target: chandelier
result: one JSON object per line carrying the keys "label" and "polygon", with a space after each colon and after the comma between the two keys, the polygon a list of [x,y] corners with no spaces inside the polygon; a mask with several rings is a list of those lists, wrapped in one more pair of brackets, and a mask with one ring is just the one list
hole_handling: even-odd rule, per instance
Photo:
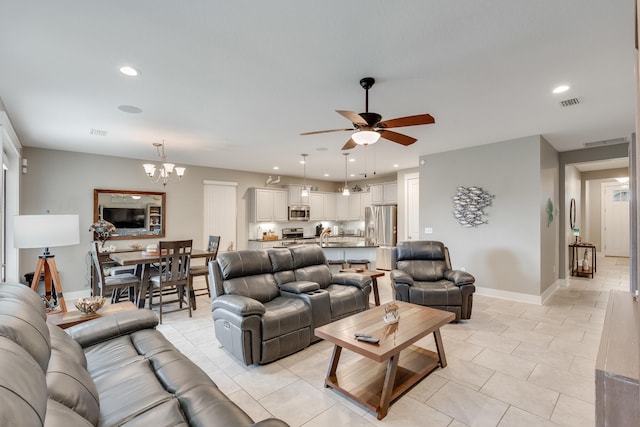
{"label": "chandelier", "polygon": [[[161,143],[152,143],[156,148],[162,163],[160,167],[158,167],[154,164],[148,163],[143,165],[145,172],[152,182],[156,183],[161,182],[165,186],[170,182],[179,182],[187,169],[183,167],[177,167],[172,163],[168,163],[166,159],[165,146],[164,141]],[[175,175],[173,174],[175,170]]]}

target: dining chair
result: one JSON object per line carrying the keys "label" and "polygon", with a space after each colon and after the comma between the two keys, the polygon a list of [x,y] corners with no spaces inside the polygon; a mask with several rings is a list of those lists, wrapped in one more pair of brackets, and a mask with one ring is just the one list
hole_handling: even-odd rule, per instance
{"label": "dining chair", "polygon": [[[204,265],[191,265],[190,268],[189,275],[190,285],[193,290],[195,296],[205,295],[211,296],[209,279],[208,274],[208,265],[210,261],[215,260],[219,248],[220,236],[209,235],[207,250],[211,255],[204,258]],[[193,288],[193,278],[199,276],[204,276],[205,278],[206,288]],[[193,309],[196,308],[194,300]]]}
{"label": "dining chair", "polygon": [[[169,311],[164,311],[166,313],[183,310],[188,310],[190,318],[192,316],[190,300],[190,295],[192,291],[189,276],[190,255],[192,247],[192,240],[183,240],[179,241],[159,241],[159,254],[157,262],[159,270],[158,274],[150,276],[150,284],[149,299],[150,307],[153,307],[153,294],[157,293],[159,300],[159,320],[161,325],[163,320],[163,304],[178,303],[178,307]],[[163,297],[172,294],[176,294],[176,299],[162,301]]]}
{"label": "dining chair", "polygon": [[98,288],[100,296],[111,298],[111,303],[118,303],[125,290],[129,300],[137,304],[138,293],[141,286],[141,281],[139,277],[131,273],[122,273],[114,275],[109,275],[105,274],[105,270],[112,266],[113,263],[109,261],[102,261],[99,252],[98,241],[93,241],[91,248],[91,256],[95,267],[98,284]]}

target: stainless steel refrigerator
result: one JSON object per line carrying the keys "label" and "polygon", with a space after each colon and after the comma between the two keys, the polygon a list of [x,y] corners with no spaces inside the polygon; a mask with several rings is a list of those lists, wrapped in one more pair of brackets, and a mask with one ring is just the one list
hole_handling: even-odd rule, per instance
{"label": "stainless steel refrigerator", "polygon": [[391,270],[391,252],[397,241],[397,205],[382,205],[380,206],[373,206],[365,208],[365,240],[367,244],[379,245],[376,252],[376,269]]}

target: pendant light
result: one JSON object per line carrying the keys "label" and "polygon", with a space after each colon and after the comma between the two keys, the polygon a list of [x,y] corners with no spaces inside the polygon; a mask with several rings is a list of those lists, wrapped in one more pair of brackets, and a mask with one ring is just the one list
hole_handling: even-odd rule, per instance
{"label": "pendant light", "polygon": [[350,153],[347,152],[342,154],[345,156],[345,182],[343,191],[342,195],[345,196],[349,196],[350,194],[348,186],[347,177],[348,176],[347,173],[348,157]]}
{"label": "pendant light", "polygon": [[309,196],[309,192],[306,186],[306,158],[309,154],[301,154],[302,158],[303,158],[301,162],[303,165],[303,172],[304,176],[303,181],[303,186],[302,190],[300,194],[301,197],[307,197]]}

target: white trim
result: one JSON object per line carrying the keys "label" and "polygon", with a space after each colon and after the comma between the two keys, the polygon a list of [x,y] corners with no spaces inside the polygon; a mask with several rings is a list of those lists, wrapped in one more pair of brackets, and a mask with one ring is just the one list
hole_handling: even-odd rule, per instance
{"label": "white trim", "polygon": [[503,299],[539,305],[544,305],[549,298],[555,291],[566,283],[564,279],[558,279],[541,295],[534,295],[502,290],[476,286],[476,293],[480,295]]}
{"label": "white trim", "polygon": [[207,180],[203,180],[203,184],[206,185],[215,185],[228,186],[232,186],[236,187],[238,186],[238,182],[219,181]]}

